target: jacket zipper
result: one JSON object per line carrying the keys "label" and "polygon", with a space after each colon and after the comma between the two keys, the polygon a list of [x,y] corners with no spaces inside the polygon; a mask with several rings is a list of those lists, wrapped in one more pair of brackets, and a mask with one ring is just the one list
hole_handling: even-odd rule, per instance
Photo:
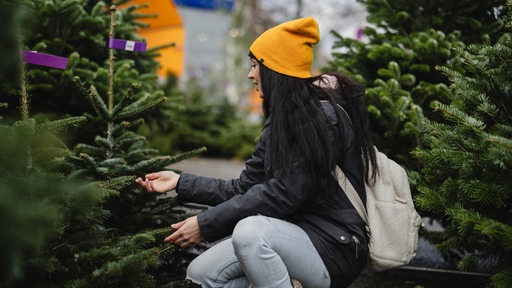
{"label": "jacket zipper", "polygon": [[356,236],[352,236],[353,241],[354,239],[355,245],[355,254],[357,260],[358,257],[359,244],[360,242]]}

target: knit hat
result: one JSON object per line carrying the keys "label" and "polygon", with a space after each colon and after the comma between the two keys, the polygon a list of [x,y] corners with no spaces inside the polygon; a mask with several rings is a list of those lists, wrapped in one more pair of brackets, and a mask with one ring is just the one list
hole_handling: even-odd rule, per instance
{"label": "knit hat", "polygon": [[307,78],[311,77],[311,67],[313,59],[313,49],[312,45],[318,43],[320,39],[318,24],[314,18],[310,17],[305,17],[280,24],[262,33],[253,43],[250,47],[250,50],[257,60],[261,62],[267,67],[282,74],[300,78]]}

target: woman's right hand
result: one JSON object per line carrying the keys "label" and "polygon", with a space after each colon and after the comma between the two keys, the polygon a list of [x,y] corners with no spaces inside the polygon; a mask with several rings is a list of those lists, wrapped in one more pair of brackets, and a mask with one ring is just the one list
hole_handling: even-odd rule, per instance
{"label": "woman's right hand", "polygon": [[158,192],[162,193],[167,192],[176,188],[180,175],[172,171],[159,171],[161,172],[151,173],[146,175],[144,180],[140,177],[135,180],[137,183],[144,187],[147,191],[152,192]]}

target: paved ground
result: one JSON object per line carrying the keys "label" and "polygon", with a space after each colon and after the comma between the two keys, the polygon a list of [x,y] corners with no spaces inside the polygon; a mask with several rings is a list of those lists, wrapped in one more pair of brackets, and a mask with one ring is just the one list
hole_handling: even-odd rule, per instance
{"label": "paved ground", "polygon": [[171,168],[180,170],[183,172],[204,176],[212,177],[216,178],[227,179],[237,178],[245,167],[244,162],[240,160],[215,159],[209,158],[202,158],[197,157],[193,158],[190,158],[177,163],[170,166]]}

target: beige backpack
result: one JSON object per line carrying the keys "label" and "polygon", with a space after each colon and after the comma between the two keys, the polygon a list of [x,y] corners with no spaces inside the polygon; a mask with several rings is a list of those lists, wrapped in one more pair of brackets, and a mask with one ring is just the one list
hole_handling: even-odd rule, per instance
{"label": "beige backpack", "polygon": [[406,172],[402,167],[375,148],[378,167],[379,171],[372,186],[365,184],[366,194],[366,209],[355,189],[340,168],[336,166],[335,174],[339,184],[351,202],[367,225],[370,240],[369,242],[370,258],[374,268],[379,271],[395,268],[408,264],[415,257],[418,246],[419,229],[422,225],[421,218],[415,209]]}

